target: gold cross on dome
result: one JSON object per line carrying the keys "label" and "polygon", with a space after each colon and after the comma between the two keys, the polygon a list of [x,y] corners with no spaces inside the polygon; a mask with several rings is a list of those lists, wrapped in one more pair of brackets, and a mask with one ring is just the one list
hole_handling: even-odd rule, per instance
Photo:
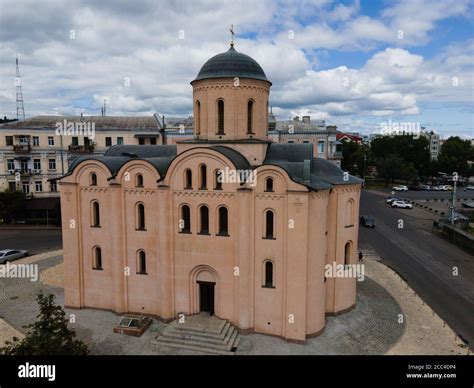
{"label": "gold cross on dome", "polygon": [[234,46],[234,36],[235,34],[233,29],[233,25],[232,23],[230,29],[231,37],[231,41],[230,45],[233,46]]}

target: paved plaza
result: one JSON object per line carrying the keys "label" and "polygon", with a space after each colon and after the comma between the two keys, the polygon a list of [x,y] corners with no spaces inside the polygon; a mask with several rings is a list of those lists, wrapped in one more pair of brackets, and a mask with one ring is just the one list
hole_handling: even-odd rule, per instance
{"label": "paved plaza", "polygon": [[[242,335],[236,355],[263,355],[316,354],[320,355],[353,354],[373,355],[390,353],[392,348],[398,348],[402,353],[406,347],[400,345],[407,332],[407,317],[400,323],[399,315],[404,313],[400,305],[388,291],[377,282],[366,276],[364,281],[358,283],[357,304],[355,309],[345,314],[335,317],[326,317],[326,330],[319,336],[307,340],[305,345],[290,343],[279,338],[258,334]],[[133,355],[159,355],[206,354],[186,349],[178,349],[160,345],[155,340],[165,329],[167,325],[155,319],[151,327],[139,338],[115,334],[113,328],[119,320],[119,315],[106,311],[89,309],[79,310],[66,309],[67,314],[74,314],[75,322],[69,326],[75,329],[79,338],[86,342],[90,347],[92,354]],[[38,311],[35,299],[39,291],[56,295],[57,304],[64,305],[64,294],[62,288],[38,282],[32,282],[28,279],[17,279],[1,278],[0,283],[0,317],[16,329],[25,332],[24,326],[34,321]],[[40,273],[57,268],[61,268],[62,256],[57,255],[37,261]],[[382,277],[383,267],[377,267],[366,271],[378,279]],[[383,266],[368,258],[367,267]],[[413,336],[417,336],[419,332],[411,330],[410,344],[414,340]],[[24,262],[34,262],[34,259],[28,258]],[[458,354],[466,354],[461,347]]]}

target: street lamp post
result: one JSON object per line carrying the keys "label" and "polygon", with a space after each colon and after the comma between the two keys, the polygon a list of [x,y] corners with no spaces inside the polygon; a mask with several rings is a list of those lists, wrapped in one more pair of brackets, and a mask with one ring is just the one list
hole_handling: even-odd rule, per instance
{"label": "street lamp post", "polygon": [[451,199],[452,201],[450,211],[450,218],[449,220],[451,225],[454,225],[455,217],[455,210],[456,194],[457,186],[458,176],[457,172],[454,172],[453,175],[453,187]]}

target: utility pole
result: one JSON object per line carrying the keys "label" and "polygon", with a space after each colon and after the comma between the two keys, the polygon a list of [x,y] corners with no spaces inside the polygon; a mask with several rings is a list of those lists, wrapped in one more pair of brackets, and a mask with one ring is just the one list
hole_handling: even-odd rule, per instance
{"label": "utility pole", "polygon": [[16,92],[17,117],[18,120],[22,119],[24,120],[25,119],[25,115],[23,99],[20,74],[18,57],[16,57],[16,76],[15,80]]}
{"label": "utility pole", "polygon": [[456,194],[458,177],[458,173],[454,171],[453,176],[453,186],[452,195],[451,197],[452,201],[450,209],[450,215],[449,220],[451,225],[454,225],[455,217],[455,210]]}

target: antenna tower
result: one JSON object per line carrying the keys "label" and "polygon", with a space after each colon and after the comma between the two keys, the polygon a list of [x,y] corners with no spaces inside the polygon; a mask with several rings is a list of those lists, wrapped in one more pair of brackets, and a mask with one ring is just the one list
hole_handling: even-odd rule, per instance
{"label": "antenna tower", "polygon": [[15,80],[16,92],[17,117],[18,120],[23,119],[24,121],[25,117],[25,114],[24,107],[22,90],[21,83],[21,79],[20,75],[18,57],[16,57],[16,76]]}

